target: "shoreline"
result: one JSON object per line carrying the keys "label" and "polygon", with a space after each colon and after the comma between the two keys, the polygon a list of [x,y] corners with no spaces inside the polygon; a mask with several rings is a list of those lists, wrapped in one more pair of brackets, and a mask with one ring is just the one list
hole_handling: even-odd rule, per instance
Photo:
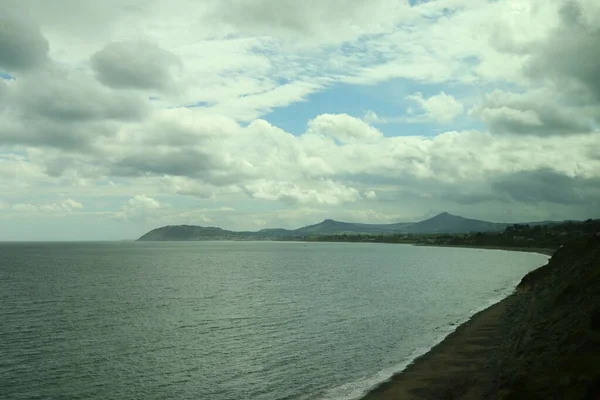
{"label": "shoreline", "polygon": [[416,358],[401,371],[395,374],[386,381],[378,384],[363,395],[360,400],[421,399],[481,399],[485,397],[485,392],[490,386],[494,377],[494,364],[501,341],[505,313],[516,301],[518,293],[515,291],[499,301],[473,315],[425,353]]}
{"label": "shoreline", "polygon": [[557,249],[548,248],[524,247],[497,246],[486,246],[464,245],[453,245],[437,244],[415,243],[414,246],[423,247],[433,247],[456,248],[469,248],[473,249],[496,250],[510,251],[521,252],[529,252],[536,253],[548,256],[552,256],[556,251]]}
{"label": "shoreline", "polygon": [[468,245],[438,244],[431,243],[409,242],[362,241],[352,241],[330,240],[321,240],[317,241],[309,240],[294,240],[288,242],[315,243],[363,243],[384,244],[393,245],[397,244],[402,245],[407,245],[419,247],[432,247],[455,248],[482,249],[487,250],[498,250],[520,252],[527,252],[536,253],[548,256],[552,256],[559,248],[531,247],[521,247],[485,245],[486,246]]}
{"label": "shoreline", "polygon": [[526,274],[513,292],[499,302],[474,315],[437,345],[389,380],[374,387],[361,398],[364,400],[430,400],[452,399],[471,400],[512,399],[600,399],[600,366],[596,349],[600,343],[600,293],[597,289],[600,284],[600,233],[596,233],[569,242],[560,248],[545,265]]}
{"label": "shoreline", "polygon": [[[421,400],[456,399],[479,400],[492,397],[492,390],[496,376],[498,359],[502,352],[502,345],[506,332],[506,325],[510,323],[507,316],[519,301],[521,295],[518,282],[514,289],[503,298],[492,304],[476,312],[428,350],[408,363],[405,368],[391,376],[388,380],[378,383],[361,396],[360,400]],[[424,244],[413,244],[417,246],[473,248],[496,250],[532,252],[552,257],[556,249],[517,248],[444,245]],[[533,271],[545,265],[541,265]]]}

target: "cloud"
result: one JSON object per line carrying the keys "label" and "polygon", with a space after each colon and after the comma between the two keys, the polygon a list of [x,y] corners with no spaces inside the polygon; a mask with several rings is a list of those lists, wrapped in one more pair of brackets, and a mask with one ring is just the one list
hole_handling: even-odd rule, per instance
{"label": "cloud", "polygon": [[[212,197],[216,188],[234,187],[264,180],[272,182],[318,183],[320,179],[367,182],[374,180],[412,185],[419,179],[434,179],[438,182],[458,183],[464,180],[483,179],[489,174],[512,172],[514,168],[526,170],[549,166],[564,172],[578,171],[590,175],[600,173],[599,164],[589,150],[597,139],[592,135],[573,135],[566,138],[555,136],[543,140],[534,136],[527,136],[517,142],[511,137],[492,135],[479,131],[446,132],[430,138],[414,136],[385,137],[377,130],[359,119],[344,115],[323,114],[310,121],[303,135],[294,136],[262,120],[255,121],[245,127],[225,117],[199,115],[188,109],[173,109],[157,113],[151,120],[127,126],[116,134],[96,143],[89,154],[84,156],[47,152],[36,153],[35,161],[47,166],[57,165],[56,171],[77,171],[81,176],[118,176],[129,179],[153,176],[161,178],[163,187],[178,193],[197,193],[202,197]],[[568,153],[563,152],[566,145],[571,149]],[[535,150],[544,145],[544,152]]]}
{"label": "cloud", "polygon": [[370,124],[382,124],[387,123],[387,119],[379,116],[378,114],[371,110],[367,110],[362,118],[365,123]]}
{"label": "cloud", "polygon": [[186,196],[191,196],[208,199],[215,197],[215,192],[218,190],[214,186],[199,182],[195,180],[186,177],[165,175],[161,178],[161,182],[169,193],[173,193]]}
{"label": "cloud", "polygon": [[156,209],[161,207],[160,203],[156,200],[143,194],[136,196],[128,201],[128,204],[132,207],[137,208],[152,209]]}
{"label": "cloud", "polygon": [[[581,92],[589,94],[597,104],[600,103],[600,50],[597,44],[600,40],[600,7],[598,3],[593,1],[572,1],[563,2],[559,12],[559,25],[551,32],[550,36],[532,46],[531,51],[532,55],[526,66],[526,73],[534,80],[551,80],[559,84],[560,89],[571,91],[577,89],[576,93]],[[576,85],[575,89],[570,85]]]}
{"label": "cloud", "polygon": [[14,204],[12,207],[13,210],[21,212],[36,212],[38,209],[38,207],[30,204],[26,204],[20,203],[18,204]]}
{"label": "cloud", "polygon": [[535,170],[521,171],[497,177],[491,183],[492,189],[507,196],[512,200],[518,202],[538,204],[544,202],[565,205],[578,205],[586,207],[590,210],[600,207],[600,178],[585,178],[577,175],[573,176],[557,172],[551,168],[540,168]]}
{"label": "cloud", "polygon": [[470,110],[470,114],[480,117],[483,121],[489,125],[491,132],[499,134],[514,134],[549,135],[578,134],[592,131],[592,115],[585,109],[570,107],[559,102],[554,94],[547,89],[538,89],[522,93],[514,93],[497,90],[485,95],[482,102]]}
{"label": "cloud", "polygon": [[[407,97],[407,99],[416,103],[420,109],[416,114],[417,116],[421,116],[427,119],[433,120],[438,123],[449,123],[464,112],[464,106],[451,95],[449,95],[442,91],[440,94],[432,96],[428,98],[423,97],[422,93],[416,93]],[[415,110],[409,108],[409,114],[415,114]]]}
{"label": "cloud", "polygon": [[343,143],[360,142],[369,142],[376,141],[382,138],[382,133],[365,122],[357,118],[352,117],[346,114],[321,114],[314,119],[309,121],[307,134],[316,135],[320,135],[337,140]]}
{"label": "cloud", "polygon": [[131,221],[144,221],[155,218],[171,208],[169,204],[164,204],[155,199],[144,194],[140,194],[129,199],[118,211],[114,213],[113,218],[120,220]]}
{"label": "cloud", "polygon": [[600,119],[600,55],[597,44],[600,39],[600,7],[596,1],[542,2],[534,1],[527,3],[516,13],[539,19],[539,24],[527,24],[536,27],[530,32],[514,25],[509,29],[496,29],[496,34],[492,36],[492,45],[502,52],[522,59],[520,71],[523,78],[513,93],[498,89],[484,95],[482,102],[470,111],[471,115],[478,116],[489,125],[491,131],[498,134],[562,135],[569,135],[595,131]]}
{"label": "cloud", "polygon": [[45,62],[49,48],[49,43],[41,34],[39,28],[33,22],[26,19],[20,18],[15,15],[11,14],[10,9],[5,7],[0,17],[0,68],[4,68],[10,72],[19,72],[28,70],[41,65]]}
{"label": "cloud", "polygon": [[311,0],[300,2],[293,0],[219,0],[210,18],[221,21],[238,30],[247,31],[257,34],[279,36],[283,33],[298,39],[305,39],[307,35],[314,36],[320,36],[320,40],[335,42],[352,38],[359,32],[377,33],[392,27],[394,23],[412,13],[408,2],[401,2],[389,0],[331,0],[326,2]]}
{"label": "cloud", "polygon": [[142,118],[149,112],[149,105],[140,96],[127,93],[115,93],[97,83],[84,74],[76,72],[68,72],[56,67],[49,67],[36,75],[17,80],[11,83],[3,96],[6,107],[0,109],[0,120],[5,128],[0,133],[0,138],[4,143],[38,145],[65,148],[84,148],[101,137],[114,134],[116,130],[115,124],[127,122]]}
{"label": "cloud", "polygon": [[249,195],[254,198],[276,201],[280,201],[289,204],[336,205],[358,201],[361,197],[358,190],[330,180],[325,180],[317,182],[311,182],[310,188],[303,188],[297,184],[285,182],[261,181],[245,185],[244,188]]}
{"label": "cloud", "polygon": [[32,213],[40,212],[43,213],[65,213],[78,211],[84,208],[82,204],[70,198],[58,203],[44,204],[38,205],[23,203],[18,203],[13,205],[12,208],[14,211]]}
{"label": "cloud", "polygon": [[165,90],[173,91],[175,84],[173,73],[181,66],[181,62],[176,55],[151,43],[143,41],[129,41],[123,42],[110,43],[91,57],[91,65],[99,81],[112,88],[120,89]]}
{"label": "cloud", "polygon": [[132,17],[143,15],[143,11],[148,11],[156,1],[130,0],[124,2],[120,0],[105,0],[100,2],[85,0],[56,0],[51,3],[44,0],[29,0],[25,2],[18,0],[3,0],[3,6],[8,10],[15,10],[40,22],[44,31],[73,33],[85,40],[90,40],[118,25],[118,22],[132,23]]}
{"label": "cloud", "polygon": [[0,78],[0,111],[1,113],[2,109],[4,106],[3,98],[7,96],[9,88],[8,89],[8,84],[4,79]]}
{"label": "cloud", "polygon": [[371,190],[364,193],[364,197],[367,199],[371,199],[370,200],[378,198],[377,197],[376,192],[372,190]]}

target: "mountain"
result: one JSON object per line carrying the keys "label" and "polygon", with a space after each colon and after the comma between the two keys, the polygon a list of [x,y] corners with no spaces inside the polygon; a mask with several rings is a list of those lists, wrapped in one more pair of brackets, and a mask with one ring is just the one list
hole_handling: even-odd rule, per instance
{"label": "mountain", "polygon": [[216,227],[208,227],[184,225],[174,226],[167,226],[155,229],[142,236],[137,240],[144,241],[184,241],[207,240],[263,240],[293,238],[300,238],[329,235],[348,234],[421,234],[444,233],[459,233],[501,231],[511,224],[495,223],[456,216],[444,212],[432,218],[419,222],[404,222],[389,224],[368,224],[343,222],[327,219],[319,223],[292,230],[276,228],[272,229],[264,229],[257,232],[238,232],[226,230]]}
{"label": "mountain", "polygon": [[444,212],[426,220],[412,224],[406,228],[406,233],[417,234],[446,233],[456,233],[485,232],[500,231],[512,224],[500,223],[495,223],[461,217]]}

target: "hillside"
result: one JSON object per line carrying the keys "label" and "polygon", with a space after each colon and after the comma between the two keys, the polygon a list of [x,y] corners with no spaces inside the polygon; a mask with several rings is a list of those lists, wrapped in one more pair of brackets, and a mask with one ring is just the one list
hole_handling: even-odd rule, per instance
{"label": "hillside", "polygon": [[184,225],[178,226],[168,226],[155,229],[142,236],[137,240],[146,241],[164,241],[219,240],[260,240],[283,239],[314,237],[329,235],[354,234],[382,235],[397,234],[423,234],[446,233],[459,233],[500,231],[510,224],[502,224],[466,218],[446,213],[442,213],[432,218],[418,222],[403,222],[388,224],[369,224],[344,222],[327,219],[319,223],[291,230],[277,228],[271,229],[264,229],[257,232],[236,232],[214,227],[208,227]]}
{"label": "hillside", "polygon": [[184,241],[205,240],[209,238],[216,238],[220,239],[233,238],[239,235],[238,233],[221,229],[216,227],[206,227],[183,225],[176,226],[167,226],[155,229],[147,233],[138,239],[141,241]]}
{"label": "hillside", "polygon": [[496,223],[466,218],[454,215],[444,212],[424,221],[419,222],[406,227],[405,232],[413,234],[449,233],[459,233],[480,232],[501,231],[511,224]]}
{"label": "hillside", "polygon": [[526,275],[518,286],[517,302],[508,310],[505,339],[501,346],[505,353],[498,366],[497,386],[492,391],[501,394],[503,399],[597,399],[600,391],[600,236],[589,236],[566,244],[556,252],[548,264]]}

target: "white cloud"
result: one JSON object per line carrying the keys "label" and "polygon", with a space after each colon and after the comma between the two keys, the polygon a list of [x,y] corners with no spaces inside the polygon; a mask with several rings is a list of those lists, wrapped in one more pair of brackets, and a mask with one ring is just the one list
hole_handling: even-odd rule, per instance
{"label": "white cloud", "polygon": [[61,202],[57,203],[43,204],[39,205],[23,203],[18,203],[13,205],[12,208],[14,211],[30,213],[42,212],[43,213],[65,213],[79,211],[83,209],[83,205],[75,200],[69,198]]}
{"label": "white cloud", "polygon": [[[245,127],[225,117],[198,116],[191,110],[168,110],[152,121],[128,127],[113,137],[105,137],[85,159],[71,159],[63,154],[57,160],[48,152],[37,154],[33,161],[67,173],[75,170],[83,179],[111,176],[133,182],[154,178],[158,179],[152,187],[166,194],[182,194],[213,201],[226,196],[239,196],[245,193],[254,198],[293,204],[346,204],[369,199],[374,182],[388,191],[435,192],[456,191],[451,185],[459,185],[467,197],[467,186],[486,188],[486,182],[496,176],[522,171],[550,168],[561,174],[591,179],[600,175],[600,158],[590,152],[597,139],[592,135],[554,136],[542,139],[535,136],[524,136],[518,142],[507,136],[498,136],[476,131],[448,132],[432,137],[405,136],[385,137],[363,121],[346,115],[322,115],[309,122],[305,134],[294,136],[260,119]],[[158,209],[162,204],[150,197],[141,195],[132,199],[128,206]],[[127,190],[127,186],[119,185],[119,191]],[[377,200],[385,198],[378,190]],[[544,147],[543,153],[534,149]]]}
{"label": "white cloud", "polygon": [[378,114],[371,110],[367,110],[362,118],[365,123],[370,124],[380,124],[387,123],[387,119],[385,118],[380,117]]}
{"label": "white cloud", "polygon": [[82,204],[74,200],[69,198],[61,203],[63,209],[68,210],[79,210],[84,208]]}
{"label": "white cloud", "polygon": [[144,194],[140,194],[131,198],[112,215],[113,218],[118,220],[138,222],[143,222],[149,220],[155,220],[167,210],[171,208],[169,204],[163,204],[157,200]]}
{"label": "white cloud", "polygon": [[384,137],[379,131],[361,120],[345,114],[331,115],[333,114],[323,114],[318,116],[314,120],[309,121],[307,134],[312,135],[320,135],[326,137],[335,139],[343,143],[370,142],[376,141]]}
{"label": "white cloud", "polygon": [[[442,91],[440,94],[426,98],[420,93],[416,93],[407,97],[407,99],[416,103],[420,110],[416,112],[416,117],[421,115],[426,119],[430,119],[435,121],[438,123],[450,123],[464,112],[464,106],[451,95],[449,95]],[[412,114],[415,114],[415,113],[411,108]]]}
{"label": "white cloud", "polygon": [[12,207],[13,210],[21,212],[36,212],[38,209],[38,207],[30,204],[18,203],[20,204],[14,204]]}
{"label": "white cloud", "polygon": [[136,196],[128,201],[128,203],[131,207],[145,209],[157,209],[161,207],[161,204],[156,200],[143,194]]}
{"label": "white cloud", "polygon": [[288,182],[277,182],[261,181],[245,185],[245,189],[251,197],[260,199],[280,201],[285,203],[294,204],[329,205],[337,205],[347,203],[354,202],[360,199],[360,194],[358,190],[330,180],[323,180],[325,181],[311,182],[310,188],[303,188],[296,184]]}
{"label": "white cloud", "polygon": [[377,198],[376,192],[372,190],[365,192],[364,195],[365,198],[368,199],[372,200]]}

